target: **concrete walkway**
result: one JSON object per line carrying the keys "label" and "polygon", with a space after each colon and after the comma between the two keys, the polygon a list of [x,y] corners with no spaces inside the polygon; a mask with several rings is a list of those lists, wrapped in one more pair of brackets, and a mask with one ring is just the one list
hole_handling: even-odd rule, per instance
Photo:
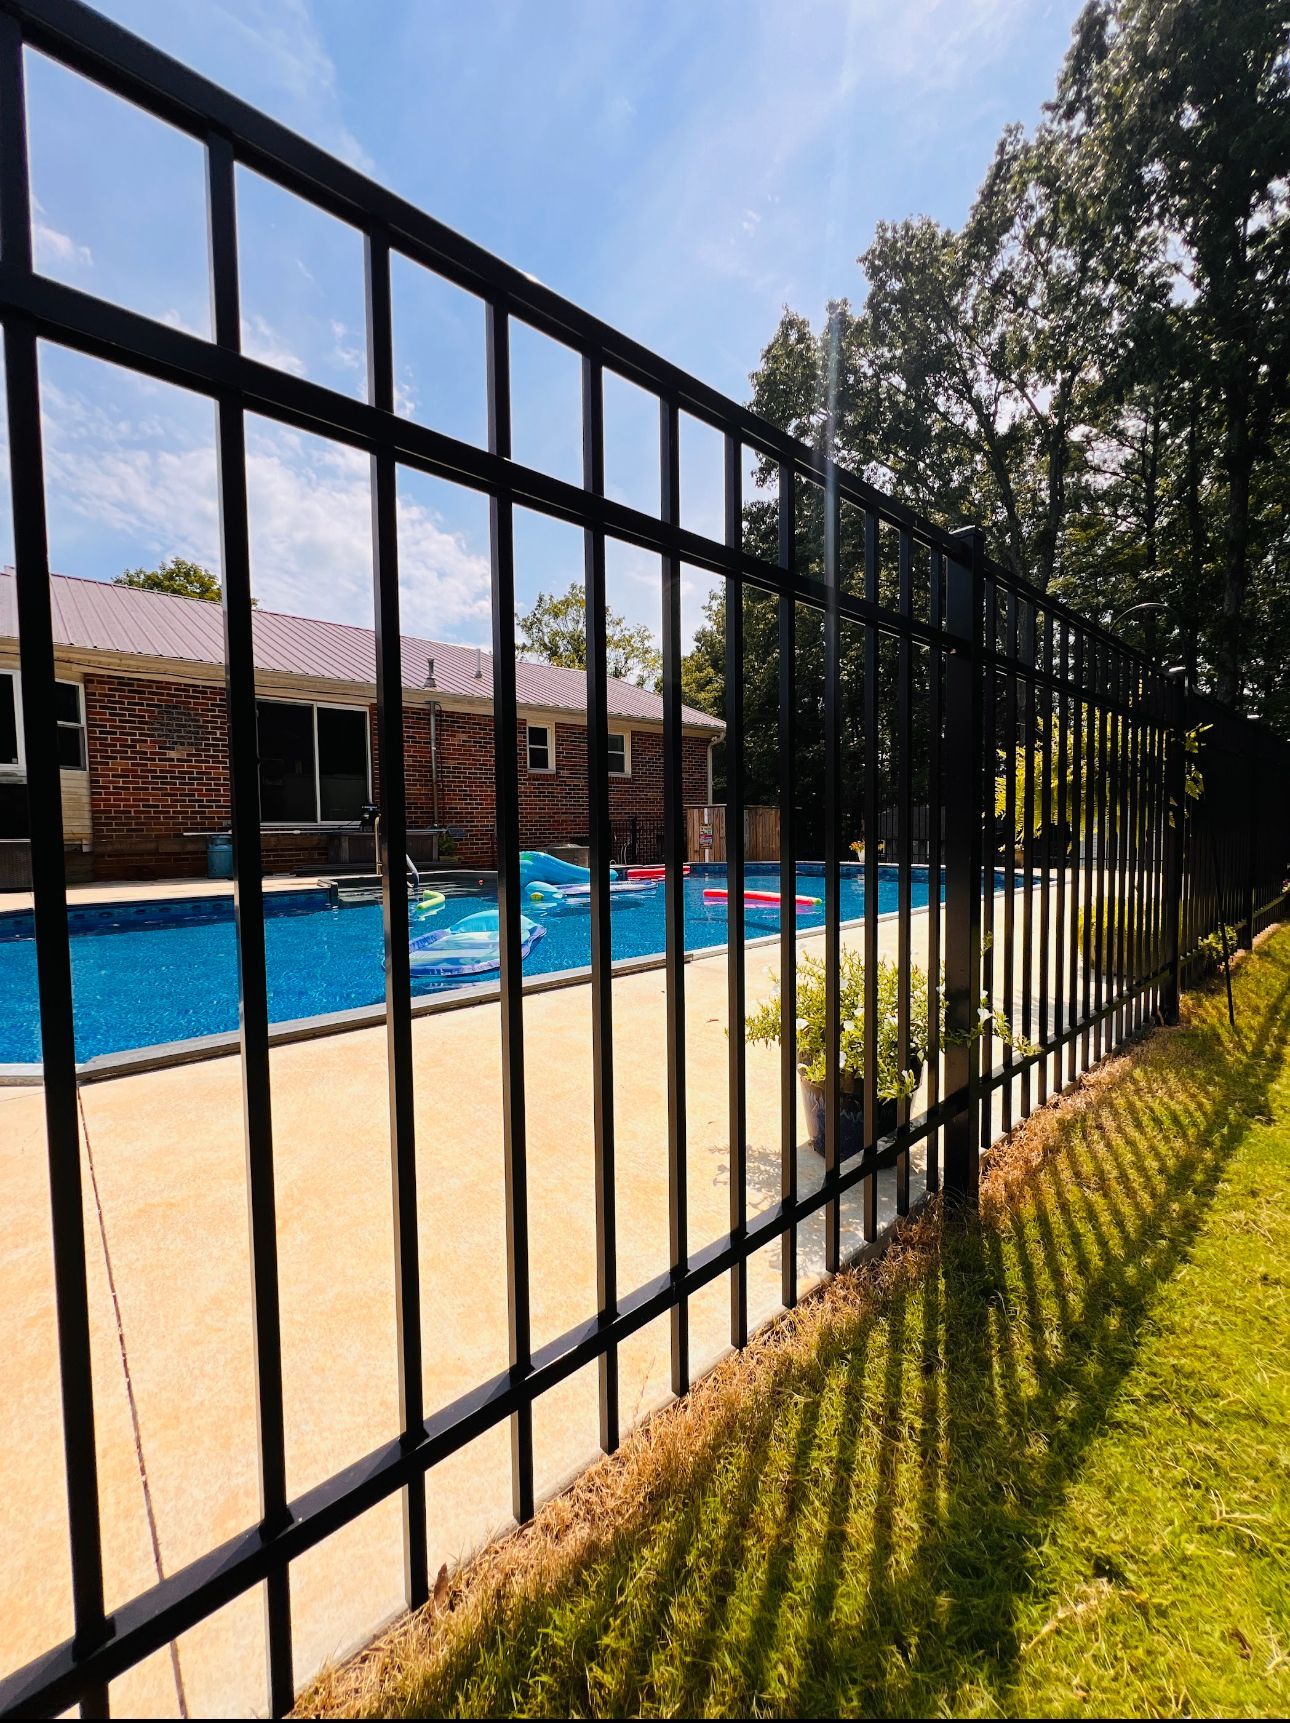
{"label": "concrete walkway", "polygon": [[[82,1090],[82,1149],[108,1607],[112,1607],[256,1521],[257,1481],[240,1059],[227,1057],[93,1084]],[[379,1027],[277,1048],[272,1055],[289,1490],[296,1495],[390,1438],[398,1429],[385,1035]],[[485,1003],[413,1021],[426,1409],[443,1405],[507,1365],[499,1008]],[[12,1669],[71,1631],[42,1096],[36,1090],[0,1092],[0,1299],[8,1336],[0,1361],[0,1553],[11,1605],[0,1616],[0,1669]],[[525,1024],[533,1339],[540,1346],[596,1311],[590,990],[583,985],[526,997]],[[661,969],[614,978],[619,1285],[625,1292],[668,1268],[665,981]],[[361,1642],[402,1606],[400,1504],[393,1499],[297,1562],[291,1569],[297,1680]],[[116,1683],[111,1702],[119,1715],[241,1715],[264,1708],[263,1603],[249,1594]],[[728,1228],[726,957],[716,954],[686,965],[690,1242],[695,1249]],[[431,1572],[510,1524],[509,1434],[503,1425],[428,1476]],[[554,1490],[597,1452],[597,1381],[588,1368],[535,1406],[538,1494]],[[747,1049],[749,1208],[753,1215],[779,1200],[779,1050]],[[670,1397],[667,1320],[633,1337],[620,1353],[623,1428]],[[691,1303],[692,1350],[696,1373],[727,1348],[729,1295],[724,1277]],[[752,1321],[779,1310],[780,1248],[763,1249],[748,1265]],[[823,1271],[823,1221],[818,1215],[798,1239],[802,1285]],[[747,951],[748,1005],[766,996],[777,946]],[[844,1252],[861,1244],[859,1191],[843,1202]],[[800,1188],[819,1188],[821,1161],[807,1146],[798,1151]],[[913,960],[925,960],[927,913],[914,915]],[[884,1221],[895,1208],[890,1174],[880,1182]],[[883,954],[895,951],[894,919],[881,926]]]}

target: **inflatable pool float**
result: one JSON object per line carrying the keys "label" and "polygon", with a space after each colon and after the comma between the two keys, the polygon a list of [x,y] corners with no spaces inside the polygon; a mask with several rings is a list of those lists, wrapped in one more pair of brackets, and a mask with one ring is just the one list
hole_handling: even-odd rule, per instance
{"label": "inflatable pool float", "polygon": [[[744,897],[746,906],[778,909],[782,903],[781,893],[756,890],[745,890]],[[728,888],[705,888],[703,894],[705,902],[724,903],[728,901]],[[822,898],[797,894],[794,901],[798,908],[819,908],[822,903]]]}
{"label": "inflatable pool float", "polygon": [[[584,907],[589,906],[591,897],[591,884],[578,883],[563,885],[540,879],[531,879],[522,886],[523,894],[527,902],[534,905]],[[632,880],[626,881],[611,879],[609,886],[611,901],[636,900],[653,896],[657,882],[653,880]]]}
{"label": "inflatable pool float", "polygon": [[[412,976],[429,979],[468,978],[497,972],[500,963],[498,911],[493,909],[470,914],[453,926],[414,936],[410,943],[410,967]],[[540,924],[520,916],[520,960],[527,959],[535,945],[546,933]]]}
{"label": "inflatable pool float", "polygon": [[436,914],[443,908],[446,898],[442,891],[424,890],[409,903],[409,916],[411,920],[422,920]]}
{"label": "inflatable pool float", "polygon": [[590,870],[543,852],[531,851],[521,851],[519,857],[519,875],[521,887],[526,888],[531,882],[540,882],[548,885],[569,887],[581,885],[589,887],[591,880]]}
{"label": "inflatable pool float", "polygon": [[[649,866],[630,866],[625,869],[627,880],[661,880],[666,878],[666,867],[662,865],[651,865]],[[684,877],[690,877],[690,864],[684,864],[682,870]]]}

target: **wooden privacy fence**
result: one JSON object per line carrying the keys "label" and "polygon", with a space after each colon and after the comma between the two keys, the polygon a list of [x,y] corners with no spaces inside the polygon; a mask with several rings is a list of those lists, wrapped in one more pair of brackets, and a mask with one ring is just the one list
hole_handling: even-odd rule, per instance
{"label": "wooden privacy fence", "polygon": [[[686,808],[688,859],[692,862],[727,862],[726,808],[723,803]],[[744,808],[744,858],[747,862],[780,860],[780,812],[776,806],[758,805]]]}

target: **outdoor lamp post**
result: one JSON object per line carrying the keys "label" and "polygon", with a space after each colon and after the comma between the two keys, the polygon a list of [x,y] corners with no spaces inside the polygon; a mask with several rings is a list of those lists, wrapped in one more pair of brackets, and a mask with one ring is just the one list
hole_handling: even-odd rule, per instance
{"label": "outdoor lamp post", "polygon": [[[1144,612],[1165,612],[1182,639],[1185,659],[1184,670],[1187,690],[1191,690],[1196,680],[1197,641],[1194,630],[1173,602],[1166,600],[1149,600],[1135,603],[1119,613],[1113,618],[1110,626],[1114,631],[1127,617]],[[1147,652],[1149,657],[1155,658],[1155,649],[1154,627],[1148,627]]]}

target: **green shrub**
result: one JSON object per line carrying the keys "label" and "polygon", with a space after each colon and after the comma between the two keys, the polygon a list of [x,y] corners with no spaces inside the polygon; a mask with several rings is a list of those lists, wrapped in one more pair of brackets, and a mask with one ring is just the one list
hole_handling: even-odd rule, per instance
{"label": "green shrub", "polygon": [[[1216,929],[1202,936],[1197,943],[1195,957],[1200,974],[1207,977],[1215,974],[1223,967],[1225,956],[1230,956],[1237,948],[1237,929],[1225,923],[1221,930]],[[1226,941],[1226,952],[1224,948],[1224,936]]]}
{"label": "green shrub", "polygon": [[[898,1038],[899,974],[896,963],[880,959],[877,976],[878,1039],[878,1099],[888,1100],[913,1093],[927,1053],[926,1011],[917,1007],[926,997],[926,974],[913,966],[909,975],[911,998],[909,1044],[902,1051]],[[797,972],[797,1059],[804,1076],[815,1082],[825,1081],[826,974],[824,960],[806,954],[800,959]],[[865,1038],[864,965],[860,951],[843,949],[839,969],[839,1066],[844,1079],[863,1079]],[[780,995],[777,981],[772,997],[755,1008],[746,1020],[747,1039],[754,1045],[778,1044],[780,1037]]]}
{"label": "green shrub", "polygon": [[[877,977],[877,1098],[883,1102],[914,1093],[927,1055],[927,975],[920,967],[911,964],[909,976],[911,1010],[908,1041],[902,1049],[898,1034],[900,977],[896,963],[880,958]],[[797,1061],[804,1077],[819,1084],[826,1080],[826,976],[824,959],[804,954],[798,963],[796,1006]],[[865,1064],[865,971],[861,951],[844,947],[839,964],[839,1066],[844,1088],[850,1088],[863,1079]],[[745,1027],[748,1041],[755,1045],[779,1044],[781,1023],[780,988],[776,977],[773,995],[748,1014]],[[1039,1050],[1016,1031],[1000,1011],[992,1011],[982,995],[977,1024],[966,1039],[993,1035],[1027,1055]],[[948,1045],[953,1038],[946,1030],[944,988],[938,989],[942,1045]]]}

